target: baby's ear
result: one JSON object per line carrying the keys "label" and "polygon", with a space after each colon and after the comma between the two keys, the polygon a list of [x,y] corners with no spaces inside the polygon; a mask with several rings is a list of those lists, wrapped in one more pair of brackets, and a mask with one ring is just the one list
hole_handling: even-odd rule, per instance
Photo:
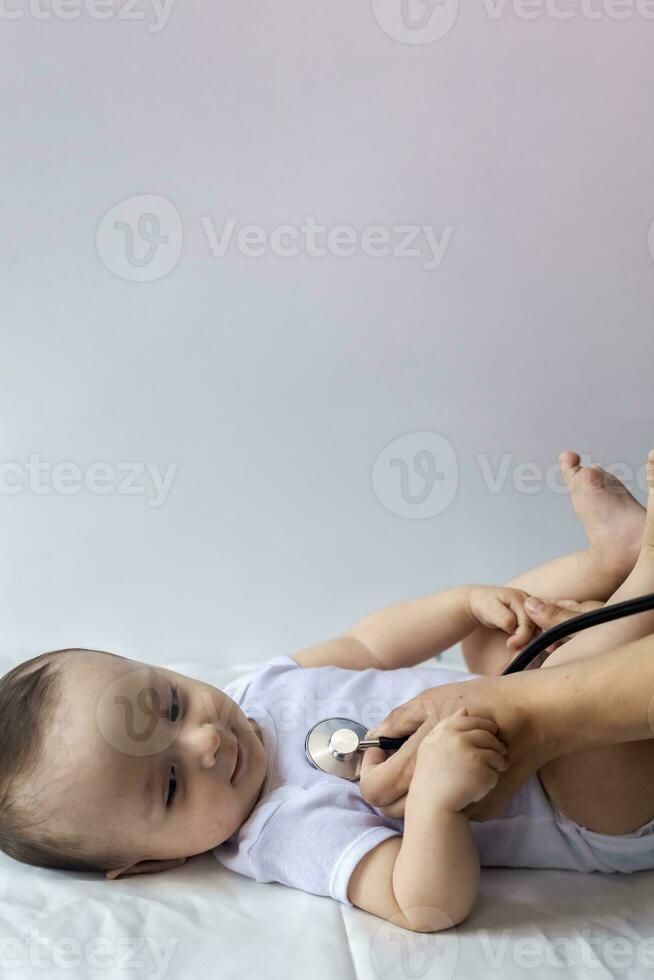
{"label": "baby's ear", "polygon": [[179,866],[186,862],[186,857],[163,860],[146,860],[140,861],[132,865],[106,872],[106,879],[115,881],[116,877],[144,873],[151,873],[163,871]]}

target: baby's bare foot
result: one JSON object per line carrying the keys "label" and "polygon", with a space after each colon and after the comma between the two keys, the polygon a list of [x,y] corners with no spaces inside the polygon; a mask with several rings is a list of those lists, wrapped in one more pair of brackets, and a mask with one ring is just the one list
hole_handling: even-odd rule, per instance
{"label": "baby's bare foot", "polygon": [[567,450],[559,456],[563,478],[571,493],[572,502],[576,513],[583,525],[588,538],[591,557],[599,567],[619,573],[626,577],[634,566],[641,550],[646,516],[645,510],[616,477],[598,466],[581,467],[579,454]]}

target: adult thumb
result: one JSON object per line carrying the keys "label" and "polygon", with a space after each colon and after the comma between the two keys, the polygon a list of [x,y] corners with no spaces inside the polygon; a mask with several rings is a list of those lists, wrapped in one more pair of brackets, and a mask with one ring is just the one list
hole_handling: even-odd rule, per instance
{"label": "adult thumb", "polygon": [[530,618],[544,631],[579,616],[579,611],[569,609],[555,603],[545,601],[535,597],[529,597],[525,602],[525,609],[528,613]]}

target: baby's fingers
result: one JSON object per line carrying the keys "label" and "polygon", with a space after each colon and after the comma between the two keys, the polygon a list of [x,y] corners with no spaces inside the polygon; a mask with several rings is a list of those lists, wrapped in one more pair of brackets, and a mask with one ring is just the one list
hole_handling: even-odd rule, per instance
{"label": "baby's fingers", "polygon": [[484,716],[472,715],[459,715],[458,713],[450,718],[450,724],[455,727],[460,731],[465,732],[477,731],[482,729],[491,732],[498,732],[498,724],[493,720]]}
{"label": "baby's fingers", "polygon": [[508,762],[504,756],[492,749],[482,749],[479,753],[487,765],[499,772],[505,772],[509,766]]}
{"label": "baby's fingers", "polygon": [[508,747],[498,738],[489,731],[479,730],[468,733],[466,737],[471,743],[479,748],[490,748],[504,756],[508,755]]}

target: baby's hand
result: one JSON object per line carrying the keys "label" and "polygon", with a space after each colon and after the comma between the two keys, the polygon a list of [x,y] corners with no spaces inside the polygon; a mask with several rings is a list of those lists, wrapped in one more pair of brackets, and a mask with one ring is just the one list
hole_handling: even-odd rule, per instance
{"label": "baby's hand", "polygon": [[410,790],[417,781],[417,789],[421,796],[425,795],[430,801],[447,810],[460,811],[470,804],[482,799],[497,785],[499,774],[507,769],[507,747],[493,733],[497,731],[496,723],[484,717],[468,715],[468,708],[462,707],[457,712],[442,719],[421,742],[416,754],[416,765]]}
{"label": "baby's hand", "polygon": [[468,599],[470,612],[473,618],[482,626],[501,629],[510,635],[506,645],[511,651],[516,652],[528,644],[537,628],[525,608],[525,602],[529,598],[529,594],[521,590],[506,587],[486,586],[470,586]]}

